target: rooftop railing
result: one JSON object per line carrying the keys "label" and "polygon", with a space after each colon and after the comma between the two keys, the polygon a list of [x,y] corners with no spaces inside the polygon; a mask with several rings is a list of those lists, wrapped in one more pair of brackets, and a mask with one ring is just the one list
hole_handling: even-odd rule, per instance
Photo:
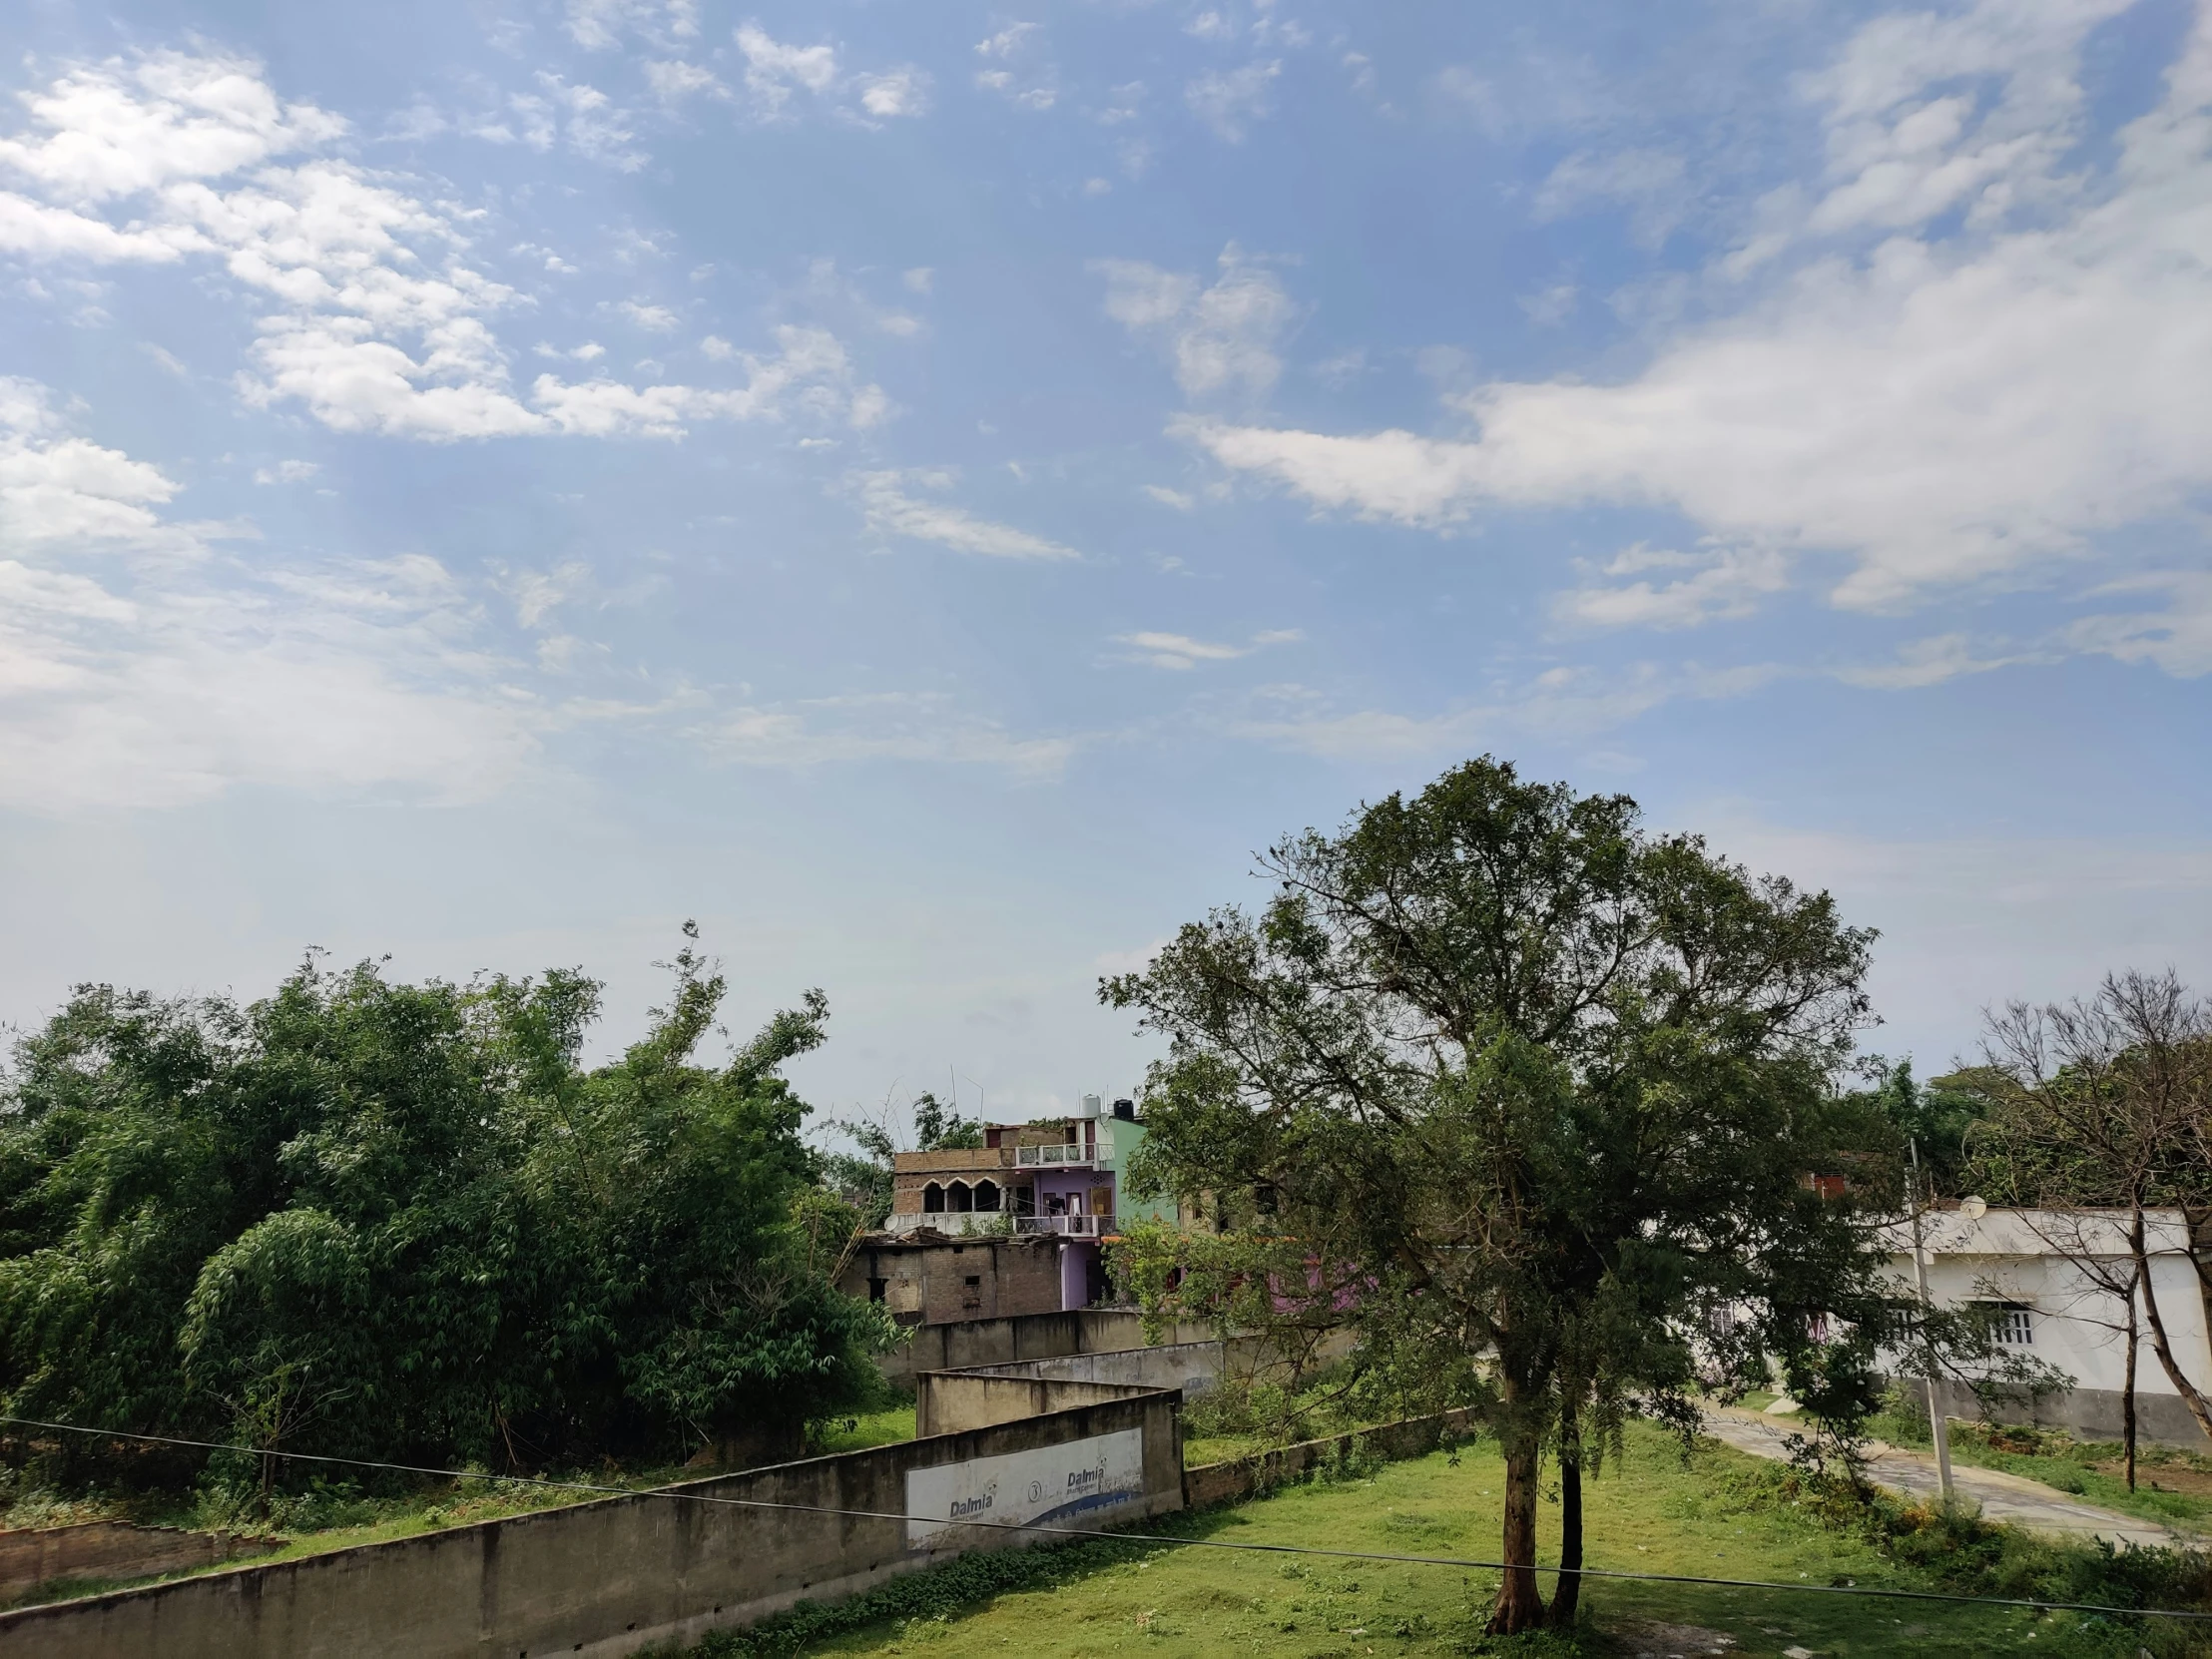
{"label": "rooftop railing", "polygon": [[1076,1215],[1016,1217],[1015,1232],[1027,1234],[1053,1234],[1072,1237],[1099,1237],[1113,1232],[1115,1219],[1112,1214],[1081,1214]]}
{"label": "rooftop railing", "polygon": [[1017,1164],[1021,1166],[1040,1166],[1093,1163],[1097,1161],[1094,1153],[1088,1152],[1080,1142],[1062,1145],[1023,1146],[1016,1149]]}

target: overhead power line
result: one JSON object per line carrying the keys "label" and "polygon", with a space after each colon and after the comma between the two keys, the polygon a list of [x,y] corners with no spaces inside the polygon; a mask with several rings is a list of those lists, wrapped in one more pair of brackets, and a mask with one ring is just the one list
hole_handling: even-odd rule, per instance
{"label": "overhead power line", "polygon": [[[294,1451],[265,1450],[233,1444],[0,1415],[0,1427],[32,1428],[109,1439],[251,1455],[459,1480],[475,1480],[618,1497],[652,1497],[722,1506],[1028,1533],[1054,1537],[1308,1556],[1397,1564],[1504,1571],[1508,1564],[1497,1561],[1276,1543],[1210,1539],[1112,1529],[987,1520],[946,1521],[935,1517],[826,1505],[721,1496],[669,1487],[631,1487],[554,1477],[488,1473]],[[1676,1584],[1794,1594],[1816,1594],[1933,1602],[2044,1612],[2060,1611],[2212,1622],[2212,1612],[2020,1598],[2007,1598],[1872,1586],[1795,1583],[1582,1567],[1531,1564],[1528,1570],[1597,1579]]]}

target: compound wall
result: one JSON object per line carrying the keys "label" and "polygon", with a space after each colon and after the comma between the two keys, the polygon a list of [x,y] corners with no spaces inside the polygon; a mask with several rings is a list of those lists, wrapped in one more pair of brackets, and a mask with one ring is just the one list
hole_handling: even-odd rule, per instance
{"label": "compound wall", "polygon": [[[1112,1526],[1182,1507],[1182,1468],[1174,1392],[1123,1390],[1126,1396],[980,1429],[685,1483],[660,1494],[625,1496],[0,1615],[0,1659],[335,1659],[372,1653],[513,1659],[560,1654],[621,1655],[751,1622],[803,1599],[830,1600],[965,1551],[1032,1541],[1033,1535],[953,1523],[944,1517],[1035,1519],[1064,1488],[1069,1524]],[[1044,1507],[1018,1509],[1023,1488]]]}

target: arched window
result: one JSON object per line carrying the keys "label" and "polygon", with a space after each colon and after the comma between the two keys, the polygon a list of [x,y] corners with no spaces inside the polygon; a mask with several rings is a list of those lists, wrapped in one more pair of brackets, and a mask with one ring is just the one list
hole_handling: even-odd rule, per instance
{"label": "arched window", "polygon": [[945,1197],[943,1188],[938,1183],[930,1183],[923,1188],[922,1205],[924,1213],[942,1213],[945,1207]]}
{"label": "arched window", "polygon": [[972,1196],[966,1183],[955,1181],[949,1187],[949,1210],[958,1213],[968,1213],[973,1207]]}
{"label": "arched window", "polygon": [[981,1212],[997,1212],[1001,1207],[1000,1188],[993,1182],[988,1179],[978,1182],[974,1189],[973,1198],[974,1210]]}

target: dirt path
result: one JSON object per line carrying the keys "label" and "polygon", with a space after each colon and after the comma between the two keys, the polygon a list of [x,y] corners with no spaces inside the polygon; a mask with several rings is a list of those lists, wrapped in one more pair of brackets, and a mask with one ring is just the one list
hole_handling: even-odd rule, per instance
{"label": "dirt path", "polygon": [[[2101,1538],[2119,1545],[2163,1546],[2202,1543],[2198,1537],[2151,1521],[2099,1508],[2022,1477],[1953,1462],[1953,1483],[1956,1496],[1977,1504],[1985,1518],[2079,1540]],[[1706,1406],[1704,1431],[1724,1443],[1757,1456],[1778,1460],[1786,1459],[1785,1439],[1795,1430],[1792,1421],[1741,1408]],[[1879,1483],[1917,1498],[1935,1498],[1938,1492],[1938,1476],[1933,1455],[1876,1443],[1868,1474]]]}

